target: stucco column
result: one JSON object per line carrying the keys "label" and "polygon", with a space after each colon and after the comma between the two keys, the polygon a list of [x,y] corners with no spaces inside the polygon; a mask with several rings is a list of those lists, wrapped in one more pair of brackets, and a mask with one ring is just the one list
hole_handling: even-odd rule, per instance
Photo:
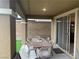
{"label": "stucco column", "polygon": [[[15,46],[16,42],[16,15],[14,11],[15,11],[15,4],[14,6],[11,4],[15,2],[13,2],[11,3],[12,0],[0,0],[0,59],[12,59],[14,57],[16,50],[16,44]],[[15,1],[16,0],[14,0],[14,1]]]}

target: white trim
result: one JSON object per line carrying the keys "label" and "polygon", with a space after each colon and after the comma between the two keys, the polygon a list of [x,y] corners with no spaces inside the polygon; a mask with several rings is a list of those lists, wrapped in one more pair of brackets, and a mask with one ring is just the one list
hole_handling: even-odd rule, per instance
{"label": "white trim", "polygon": [[12,10],[10,9],[0,9],[0,14],[10,14],[8,15],[12,14]]}
{"label": "white trim", "polygon": [[76,9],[71,10],[59,15],[54,17],[55,19],[66,16],[70,14],[74,13],[79,10],[79,8],[74,8]]}
{"label": "white trim", "polygon": [[0,8],[0,15],[10,15],[16,17],[16,14],[12,9],[8,9]]}
{"label": "white trim", "polygon": [[45,20],[41,19],[36,19],[35,22],[51,22],[53,20],[49,19],[47,20],[43,19]]}
{"label": "white trim", "polygon": [[15,21],[21,22],[23,20],[17,20]]}
{"label": "white trim", "polygon": [[[78,18],[79,8],[75,8],[77,9],[74,9],[70,11],[64,13],[54,17],[55,20],[58,18],[62,17],[67,16],[73,13],[75,14],[75,29],[74,42],[74,53],[73,58],[75,59],[76,57],[76,50],[77,46],[76,48],[77,38],[78,40],[77,35],[77,28],[78,24],[77,21],[78,23]],[[70,56],[71,56],[69,53],[57,45],[58,47]]]}
{"label": "white trim", "polygon": [[16,25],[18,21],[19,22],[21,23],[19,24],[26,24],[28,23],[24,20],[16,20]]}
{"label": "white trim", "polygon": [[40,22],[52,22],[52,20],[50,19],[26,19],[29,21]]}
{"label": "white trim", "polygon": [[77,46],[76,48],[77,44],[76,46],[77,43],[77,38],[78,40],[77,36],[77,32],[78,22],[78,16],[79,18],[78,14],[79,12],[77,11],[79,11],[78,9],[75,13],[75,30],[74,41],[74,58],[76,58],[76,52]]}

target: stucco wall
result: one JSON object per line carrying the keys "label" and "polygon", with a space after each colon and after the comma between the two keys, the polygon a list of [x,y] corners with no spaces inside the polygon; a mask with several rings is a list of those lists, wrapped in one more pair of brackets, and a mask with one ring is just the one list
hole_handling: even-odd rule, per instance
{"label": "stucco wall", "polygon": [[0,15],[0,59],[10,59],[10,55],[11,57],[10,53],[11,49],[10,51],[10,16],[6,15],[8,16],[4,15]]}
{"label": "stucco wall", "polygon": [[24,44],[26,40],[26,24],[20,23],[23,21],[16,21],[16,36],[20,38],[21,40],[22,38],[22,43]]}
{"label": "stucco wall", "polygon": [[29,38],[37,36],[49,36],[50,38],[51,34],[51,23],[47,23],[37,22],[38,23],[29,21],[27,24],[27,37]]}
{"label": "stucco wall", "polygon": [[16,51],[16,40],[15,42],[16,38],[16,30],[15,27],[16,29],[15,24],[15,18],[11,17],[13,16],[7,15],[0,15],[0,59],[11,59],[14,55]]}
{"label": "stucco wall", "polygon": [[9,8],[10,7],[9,2],[11,0],[0,0],[0,8]]}
{"label": "stucco wall", "polygon": [[56,46],[56,20],[54,19],[52,19],[51,26],[51,39],[53,44],[53,48],[57,47]]}

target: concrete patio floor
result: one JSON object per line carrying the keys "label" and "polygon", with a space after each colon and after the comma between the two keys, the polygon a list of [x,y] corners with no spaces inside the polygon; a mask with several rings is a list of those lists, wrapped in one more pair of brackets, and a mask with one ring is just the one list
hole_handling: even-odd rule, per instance
{"label": "concrete patio floor", "polygon": [[[28,49],[26,45],[23,45],[20,51],[20,53],[21,59],[35,59],[37,57],[34,50],[31,51],[29,55],[29,58],[27,52]],[[49,59],[73,59],[64,53],[62,54],[57,54],[53,52],[53,56]]]}

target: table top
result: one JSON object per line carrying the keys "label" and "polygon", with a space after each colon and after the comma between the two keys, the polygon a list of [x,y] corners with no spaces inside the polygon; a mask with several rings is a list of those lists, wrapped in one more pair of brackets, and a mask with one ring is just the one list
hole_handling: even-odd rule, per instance
{"label": "table top", "polygon": [[51,44],[49,42],[43,41],[45,42],[32,42],[31,45],[35,48],[47,47],[51,47]]}

